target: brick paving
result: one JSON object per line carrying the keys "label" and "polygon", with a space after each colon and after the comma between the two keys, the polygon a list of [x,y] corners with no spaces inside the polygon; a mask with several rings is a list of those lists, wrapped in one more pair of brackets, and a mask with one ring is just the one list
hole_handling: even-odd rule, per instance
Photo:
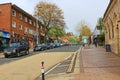
{"label": "brick paving", "polygon": [[[104,48],[100,47],[95,48],[94,46],[89,46],[91,47],[86,47],[82,49],[81,53],[77,56],[75,69],[74,72],[75,73],[56,75],[47,77],[46,80],[120,80],[120,57],[112,53],[106,53]],[[80,59],[81,58],[83,59]]]}
{"label": "brick paving", "polygon": [[82,73],[81,70],[79,74],[74,74],[75,79],[73,80],[120,80],[120,57],[115,55],[116,54],[110,53],[106,53],[104,48],[98,47],[99,48],[90,47],[82,49],[82,54],[81,52],[80,58],[82,55],[82,69],[84,69]]}

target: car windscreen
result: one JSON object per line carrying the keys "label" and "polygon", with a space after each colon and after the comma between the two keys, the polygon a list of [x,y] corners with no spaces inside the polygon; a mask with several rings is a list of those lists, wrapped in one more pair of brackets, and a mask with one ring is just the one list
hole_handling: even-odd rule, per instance
{"label": "car windscreen", "polygon": [[16,47],[20,46],[20,43],[12,43],[8,46],[11,47]]}
{"label": "car windscreen", "polygon": [[43,45],[39,44],[34,47],[41,47]]}

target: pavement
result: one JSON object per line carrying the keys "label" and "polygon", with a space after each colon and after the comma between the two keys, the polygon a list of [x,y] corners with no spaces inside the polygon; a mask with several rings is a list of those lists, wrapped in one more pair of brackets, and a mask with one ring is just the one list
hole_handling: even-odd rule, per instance
{"label": "pavement", "polygon": [[79,54],[77,54],[75,68],[73,73],[59,74],[48,76],[47,75],[45,80],[120,80],[120,57],[111,52],[106,52],[104,47],[94,47],[94,45],[90,45],[85,47],[80,50],[79,49]]}

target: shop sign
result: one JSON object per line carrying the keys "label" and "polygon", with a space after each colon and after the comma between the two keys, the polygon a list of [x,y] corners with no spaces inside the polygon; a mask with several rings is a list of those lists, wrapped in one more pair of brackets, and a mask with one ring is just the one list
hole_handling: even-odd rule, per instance
{"label": "shop sign", "polygon": [[0,31],[0,37],[10,38],[10,34],[8,32]]}

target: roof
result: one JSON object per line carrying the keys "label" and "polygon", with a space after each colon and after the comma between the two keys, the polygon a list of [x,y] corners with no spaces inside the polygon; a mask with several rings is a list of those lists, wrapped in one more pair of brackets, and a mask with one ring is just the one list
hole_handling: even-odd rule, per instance
{"label": "roof", "polygon": [[103,17],[105,18],[106,13],[107,15],[108,10],[111,5],[111,4],[113,1],[114,0],[110,0],[109,4],[105,12]]}
{"label": "roof", "polygon": [[12,8],[13,8],[19,11],[25,15],[30,18],[34,18],[34,17],[25,11],[14,4],[13,3]]}

